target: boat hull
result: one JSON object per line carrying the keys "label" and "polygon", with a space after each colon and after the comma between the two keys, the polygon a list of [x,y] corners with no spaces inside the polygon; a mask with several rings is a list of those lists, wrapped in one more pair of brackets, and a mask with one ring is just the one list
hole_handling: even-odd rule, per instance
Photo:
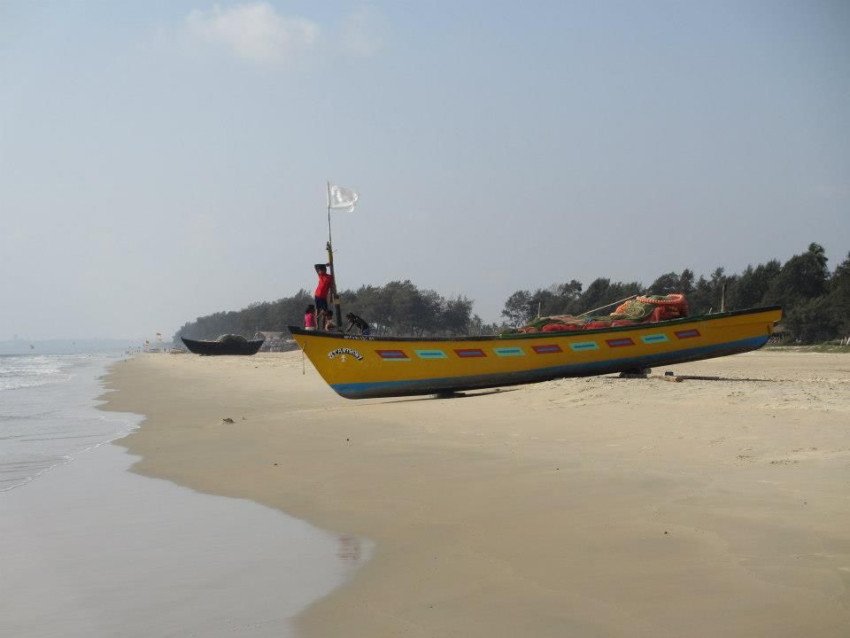
{"label": "boat hull", "polygon": [[257,353],[265,340],[251,340],[243,342],[230,342],[208,341],[194,340],[180,337],[190,352],[201,355],[253,355]]}
{"label": "boat hull", "polygon": [[725,356],[758,349],[767,342],[783,313],[778,306],[655,323],[596,330],[453,339],[384,338],[353,336],[310,331],[290,326],[290,332],[325,381],[341,396],[352,399],[445,393],[539,382],[559,378],[608,374]]}

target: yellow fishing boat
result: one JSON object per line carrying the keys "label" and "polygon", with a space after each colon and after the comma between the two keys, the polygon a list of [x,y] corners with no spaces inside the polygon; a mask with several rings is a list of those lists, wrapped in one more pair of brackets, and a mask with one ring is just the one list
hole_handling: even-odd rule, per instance
{"label": "yellow fishing boat", "polygon": [[450,393],[459,391],[539,382],[559,378],[624,372],[730,355],[758,349],[768,341],[775,325],[782,317],[781,307],[767,307],[633,325],[587,330],[457,338],[419,338],[356,336],[327,332],[307,331],[297,327],[289,327],[294,338],[321,376],[340,395],[350,399]]}

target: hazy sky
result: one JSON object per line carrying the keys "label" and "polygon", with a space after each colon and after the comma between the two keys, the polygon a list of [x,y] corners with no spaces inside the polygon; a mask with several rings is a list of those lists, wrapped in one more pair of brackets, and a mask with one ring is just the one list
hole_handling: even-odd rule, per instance
{"label": "hazy sky", "polygon": [[495,321],[510,293],[574,279],[587,283],[599,276],[650,283],[658,274],[687,267],[707,276],[719,264],[734,272],[772,258],[784,260],[816,241],[825,246],[832,268],[850,251],[850,1],[510,1],[250,2],[155,0],[141,2],[0,0],[0,338],[170,336],[186,320],[312,289],[327,237],[325,181],[357,189],[362,197],[355,213],[334,213],[333,228],[340,288],[406,279],[447,296],[467,295],[482,318]]}

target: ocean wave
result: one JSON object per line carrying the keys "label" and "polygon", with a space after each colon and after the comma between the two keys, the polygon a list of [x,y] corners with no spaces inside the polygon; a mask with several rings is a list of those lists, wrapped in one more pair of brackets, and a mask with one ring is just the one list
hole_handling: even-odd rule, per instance
{"label": "ocean wave", "polygon": [[66,464],[80,454],[123,436],[138,427],[140,416],[96,411],[99,396],[103,391],[102,377],[110,363],[118,359],[114,355],[42,355],[0,356],[0,457],[0,493],[31,481],[52,468]]}
{"label": "ocean wave", "polygon": [[71,369],[75,366],[86,362],[78,357],[72,358],[46,355],[14,356],[5,355],[0,358],[0,391],[7,390],[14,390],[37,387],[68,380]]}

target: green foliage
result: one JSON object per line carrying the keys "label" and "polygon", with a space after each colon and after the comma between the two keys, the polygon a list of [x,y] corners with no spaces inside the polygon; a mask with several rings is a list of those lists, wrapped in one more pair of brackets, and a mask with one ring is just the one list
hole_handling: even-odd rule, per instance
{"label": "green foliage", "polygon": [[830,280],[830,290],[828,295],[830,312],[833,314],[837,325],[837,336],[850,336],[850,252],[847,257],[836,269]]}
{"label": "green foliage", "polygon": [[726,298],[725,309],[728,310],[733,308],[728,302],[730,293],[737,283],[737,276],[726,276],[724,268],[719,267],[714,270],[708,280],[702,275],[687,295],[691,315],[697,315],[708,314],[712,312],[719,312],[722,306],[724,290],[726,291]]}
{"label": "green foliage", "polygon": [[665,295],[682,292],[680,276],[674,272],[670,272],[659,277],[651,284],[648,290],[648,293],[654,295]]}
{"label": "green foliage", "polygon": [[178,330],[173,339],[175,343],[179,343],[179,337],[183,336],[196,339],[214,339],[223,334],[239,334],[248,338],[252,337],[259,331],[285,331],[287,325],[301,325],[306,307],[312,300],[312,296],[305,290],[301,290],[292,297],[282,299],[272,302],[263,302],[255,303],[240,311],[218,312],[187,323]]}
{"label": "green foliage", "polygon": [[830,275],[824,248],[813,242],[804,253],[792,257],[783,265],[777,259],[755,266],[750,265],[739,275],[727,275],[723,267],[716,268],[708,278],[701,276],[696,280],[693,271],[686,269],[679,273],[671,272],[660,275],[647,289],[638,283],[613,282],[605,278],[596,279],[582,293],[582,284],[576,281],[530,292],[526,290],[516,291],[508,299],[501,314],[512,326],[529,324],[538,316],[561,314],[580,315],[635,294],[659,294],[684,293],[688,298],[691,316],[720,312],[721,308],[732,310],[774,305],[782,305],[785,316],[784,324],[790,343],[814,343],[850,337],[850,256]]}
{"label": "green foliage", "polygon": [[523,325],[532,319],[536,314],[532,302],[532,295],[527,291],[516,291],[508,298],[502,311],[501,315],[507,319],[508,323],[514,326]]}
{"label": "green foliage", "polygon": [[770,283],[765,299],[766,303],[781,305],[788,308],[823,295],[827,292],[829,276],[826,257],[823,249],[819,244],[811,243],[806,253],[793,256],[783,265],[778,274]]}
{"label": "green foliage", "polygon": [[797,341],[804,343],[820,343],[834,338],[838,333],[839,319],[831,310],[829,298],[825,296],[806,300],[791,307],[785,314],[784,324]]}
{"label": "green foliage", "polygon": [[739,277],[735,287],[729,293],[729,306],[735,308],[748,308],[767,304],[764,300],[766,292],[770,287],[772,281],[776,279],[782,269],[779,260],[772,260],[765,264],[761,264],[756,267],[749,265]]}
{"label": "green foliage", "polygon": [[[408,280],[391,282],[382,287],[364,286],[354,291],[342,291],[340,295],[346,312],[353,312],[367,320],[375,329],[376,334],[404,334],[420,336],[469,334],[473,328],[472,301],[462,296],[447,299],[430,290],[421,290]],[[182,326],[174,336],[175,343],[182,336],[198,339],[213,339],[222,334],[231,333],[251,337],[260,331],[286,332],[289,325],[301,326],[307,305],[313,302],[312,295],[301,289],[296,295],[271,302],[255,303],[239,311],[221,312],[199,318]],[[475,316],[474,328],[481,332],[495,333],[496,327],[485,327],[480,319]]]}

